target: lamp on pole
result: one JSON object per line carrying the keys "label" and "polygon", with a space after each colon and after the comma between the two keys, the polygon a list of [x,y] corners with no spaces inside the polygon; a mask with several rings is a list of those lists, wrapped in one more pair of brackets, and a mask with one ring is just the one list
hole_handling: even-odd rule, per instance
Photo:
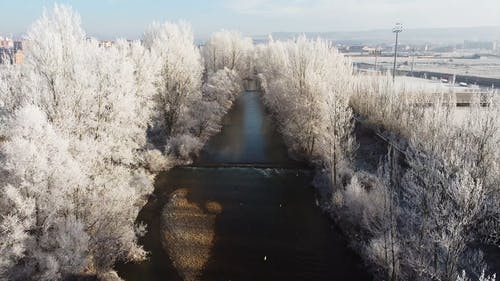
{"label": "lamp on pole", "polygon": [[393,78],[393,82],[395,79],[395,75],[397,58],[398,40],[398,36],[403,30],[403,25],[400,23],[396,23],[395,26],[392,31],[396,35],[395,39],[394,58],[393,70],[392,74]]}

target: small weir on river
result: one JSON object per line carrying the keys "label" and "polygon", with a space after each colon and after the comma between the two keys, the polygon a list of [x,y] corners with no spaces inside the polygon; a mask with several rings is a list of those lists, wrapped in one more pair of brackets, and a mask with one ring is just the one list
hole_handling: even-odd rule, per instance
{"label": "small weir on river", "polygon": [[[332,222],[317,206],[315,190],[311,186],[313,172],[302,163],[293,160],[288,157],[286,148],[269,115],[265,111],[258,92],[248,90],[237,99],[234,106],[224,119],[222,131],[211,139],[193,165],[175,168],[158,176],[154,193],[139,215],[138,221],[148,224],[148,234],[139,241],[150,254],[149,260],[139,264],[123,264],[116,267],[120,277],[128,281],[161,280],[179,280],[188,279],[186,273],[179,272],[179,262],[173,262],[165,245],[172,245],[178,250],[194,253],[204,259],[203,268],[198,274],[196,280],[233,280],[272,281],[371,280],[360,260],[348,246],[346,241]],[[190,245],[165,243],[163,213],[174,191],[186,196],[185,205],[195,211],[195,217],[206,217],[206,221],[213,229],[205,232],[205,237],[195,237]],[[195,247],[205,247],[210,246],[208,257]],[[196,231],[198,226],[183,225],[192,231]],[[196,270],[185,265],[191,261],[185,261],[184,270]],[[215,204],[217,210],[212,213],[210,205]]]}

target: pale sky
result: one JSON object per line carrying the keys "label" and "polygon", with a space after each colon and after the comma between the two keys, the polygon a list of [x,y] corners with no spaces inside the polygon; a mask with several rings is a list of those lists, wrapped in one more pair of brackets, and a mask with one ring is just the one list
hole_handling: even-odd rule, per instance
{"label": "pale sky", "polygon": [[169,0],[67,0],[63,1],[41,0],[0,0],[0,35],[23,34],[32,22],[41,15],[43,7],[52,8],[55,3],[70,5],[81,14],[83,25],[88,34],[100,37],[114,38],[119,37],[136,38],[140,37],[146,26],[154,21],[173,21],[184,20],[190,22],[197,37],[204,37],[217,30],[224,29],[236,29],[248,35],[262,35],[280,31],[303,32],[351,31],[378,29],[390,29],[395,22],[402,22],[406,28],[492,26],[500,26],[500,0],[181,0],[177,1]]}

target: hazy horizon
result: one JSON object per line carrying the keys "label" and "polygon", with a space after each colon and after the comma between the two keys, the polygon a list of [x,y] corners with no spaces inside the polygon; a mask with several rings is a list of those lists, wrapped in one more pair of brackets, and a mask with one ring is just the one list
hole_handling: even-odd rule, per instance
{"label": "hazy horizon", "polygon": [[174,22],[182,20],[191,23],[196,37],[200,39],[208,37],[212,32],[223,29],[237,30],[248,36],[264,36],[268,34],[284,32],[305,33],[360,32],[390,30],[395,22],[402,22],[406,29],[438,29],[484,27],[500,27],[500,18],[498,14],[500,7],[500,1],[492,0],[481,0],[473,2],[465,0],[446,0],[438,2],[430,0],[359,0],[355,2],[343,0],[294,0],[290,1],[278,0],[217,0],[208,2],[193,0],[179,2],[169,1],[107,0],[103,1],[93,0],[83,2],[75,0],[60,1],[44,0],[39,1],[30,0],[20,2],[12,1],[0,2],[0,10],[9,12],[2,15],[0,27],[0,34],[21,37],[26,31],[32,22],[41,16],[44,8],[51,9],[55,3],[72,6],[81,16],[83,26],[89,35],[102,39],[126,38],[133,39],[140,38],[147,26],[154,22],[172,21]]}
{"label": "hazy horizon", "polygon": [[[404,33],[401,37],[402,42],[411,43],[433,42],[434,43],[461,43],[468,40],[473,41],[500,41],[500,25],[496,26],[460,27],[438,28],[415,28],[405,29]],[[273,31],[266,34],[243,34],[254,39],[265,38],[272,36],[276,39],[285,39],[295,37],[299,35],[304,34],[309,37],[315,37],[317,36],[336,41],[340,43],[344,42],[381,43],[392,43],[393,39],[393,35],[390,28],[384,29],[351,30],[327,31],[322,32],[316,31]],[[137,40],[142,38],[142,33],[134,37],[116,36],[104,36],[87,32],[88,36],[93,37],[99,40],[108,40],[112,41],[121,38],[131,40]],[[16,40],[24,38],[24,33],[20,34],[6,33],[0,33],[1,37],[12,37]],[[196,41],[206,41],[211,34],[200,36],[195,36]],[[459,35],[457,35],[457,32],[468,31]],[[492,28],[495,32],[489,32]],[[476,31],[481,31],[479,35]]]}

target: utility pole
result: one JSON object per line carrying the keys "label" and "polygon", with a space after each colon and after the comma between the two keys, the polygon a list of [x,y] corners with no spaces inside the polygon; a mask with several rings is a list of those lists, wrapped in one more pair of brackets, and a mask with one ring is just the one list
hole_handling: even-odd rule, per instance
{"label": "utility pole", "polygon": [[396,64],[397,60],[398,41],[398,36],[403,30],[403,25],[400,23],[396,23],[394,28],[393,29],[393,33],[395,33],[396,34],[395,41],[394,56],[393,73],[393,83],[395,79]]}
{"label": "utility pole", "polygon": [[412,78],[414,76],[413,74],[414,70],[415,58],[416,53],[415,55],[415,48],[413,48],[412,53],[413,53],[411,67],[411,74]]}

